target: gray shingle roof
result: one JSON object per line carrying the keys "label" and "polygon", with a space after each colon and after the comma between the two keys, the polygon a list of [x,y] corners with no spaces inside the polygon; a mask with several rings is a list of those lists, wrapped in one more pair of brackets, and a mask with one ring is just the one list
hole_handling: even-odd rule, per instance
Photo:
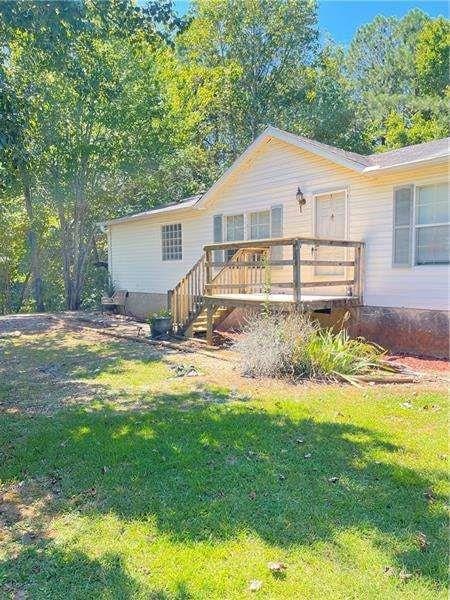
{"label": "gray shingle roof", "polygon": [[198,194],[188,197],[184,198],[176,202],[174,202],[153,208],[139,213],[135,213],[131,215],[121,217],[107,221],[107,223],[119,223],[123,221],[128,221],[140,219],[144,217],[163,212],[168,212],[182,208],[188,208],[192,207],[199,201],[203,194]]}
{"label": "gray shingle roof", "polygon": [[387,167],[415,161],[431,159],[440,156],[444,156],[449,154],[450,138],[444,138],[423,143],[400,148],[400,149],[370,155],[364,158],[369,158],[371,165],[382,167]]}

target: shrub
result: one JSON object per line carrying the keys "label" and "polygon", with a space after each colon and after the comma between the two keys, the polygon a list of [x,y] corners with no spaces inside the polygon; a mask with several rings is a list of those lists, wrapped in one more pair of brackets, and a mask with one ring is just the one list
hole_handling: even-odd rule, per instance
{"label": "shrub", "polygon": [[284,374],[290,374],[302,377],[327,378],[344,378],[367,373],[381,367],[381,360],[385,352],[381,347],[367,342],[361,338],[351,339],[345,329],[336,333],[331,329],[321,330],[317,324],[300,313],[281,314],[267,312],[251,316],[245,324],[243,335],[233,346],[240,355],[240,364],[242,373],[249,376],[258,377],[268,376],[272,377]]}
{"label": "shrub", "polygon": [[287,373],[294,373],[293,355],[297,347],[307,343],[316,327],[310,320],[300,313],[290,313],[286,314],[264,311],[263,313],[255,314],[248,318],[244,327],[243,335],[234,345],[235,350],[240,354],[240,364],[241,372],[247,376],[260,377],[267,376],[272,377]]}

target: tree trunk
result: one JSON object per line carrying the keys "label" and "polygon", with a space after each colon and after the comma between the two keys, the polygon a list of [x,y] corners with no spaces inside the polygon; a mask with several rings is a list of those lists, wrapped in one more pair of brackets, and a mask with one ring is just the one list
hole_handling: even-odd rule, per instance
{"label": "tree trunk", "polygon": [[33,285],[33,295],[35,300],[37,312],[45,312],[45,307],[43,299],[43,288],[40,267],[39,253],[38,236],[35,227],[34,209],[32,201],[31,187],[27,178],[23,176],[23,188],[25,201],[25,205],[29,223],[28,236],[28,243],[30,251],[30,260]]}

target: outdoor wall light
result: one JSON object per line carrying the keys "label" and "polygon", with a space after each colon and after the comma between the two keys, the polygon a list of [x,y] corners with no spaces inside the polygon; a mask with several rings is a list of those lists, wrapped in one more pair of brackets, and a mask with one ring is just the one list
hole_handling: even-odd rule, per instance
{"label": "outdoor wall light", "polygon": [[302,212],[302,208],[306,203],[306,199],[300,187],[298,187],[296,194],[296,198],[299,208],[300,212]]}

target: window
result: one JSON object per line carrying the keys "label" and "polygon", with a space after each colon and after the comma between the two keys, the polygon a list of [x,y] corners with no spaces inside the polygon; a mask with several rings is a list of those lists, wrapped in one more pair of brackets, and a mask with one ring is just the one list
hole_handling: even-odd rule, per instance
{"label": "window", "polygon": [[394,228],[393,251],[393,265],[398,266],[404,266],[449,263],[450,255],[449,243],[450,229],[450,206],[447,183],[415,187],[407,186],[396,189],[394,195]]}
{"label": "window", "polygon": [[394,193],[394,228],[393,251],[393,264],[397,266],[410,266],[412,257],[411,246],[411,229],[413,210],[413,186],[407,186],[405,187],[396,189]]}
{"label": "window", "polygon": [[250,214],[250,239],[266,239],[271,237],[270,220],[270,212],[268,209],[267,211],[257,212]]}
{"label": "window", "polygon": [[449,246],[450,224],[450,201],[448,193],[448,185],[445,183],[437,185],[418,187],[416,191],[416,229],[415,234],[416,264],[441,264],[449,262],[450,251]]}
{"label": "window", "polygon": [[244,239],[244,214],[239,215],[227,216],[226,223],[226,231],[227,241],[240,241]]}
{"label": "window", "polygon": [[[226,241],[240,241],[244,240],[244,214],[238,215],[226,216]],[[230,260],[235,253],[237,251],[233,249],[228,249],[226,252],[226,260]]]}
{"label": "window", "polygon": [[162,261],[178,260],[182,260],[182,227],[180,223],[176,224],[164,225],[162,227]]}

